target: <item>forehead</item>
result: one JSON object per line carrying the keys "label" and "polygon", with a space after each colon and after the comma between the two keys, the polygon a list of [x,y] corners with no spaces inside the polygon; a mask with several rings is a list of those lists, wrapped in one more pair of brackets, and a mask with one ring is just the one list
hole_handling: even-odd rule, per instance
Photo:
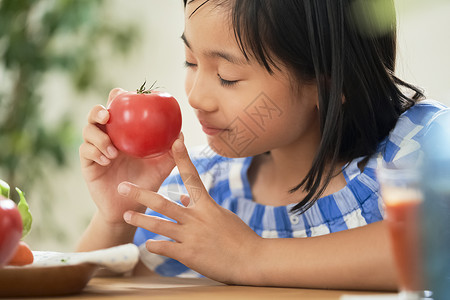
{"label": "forehead", "polygon": [[198,11],[203,10],[208,10],[210,11],[221,8],[223,9],[226,8],[230,11],[231,11],[231,3],[234,1],[228,0],[187,0],[186,3],[185,12],[186,18],[190,18],[194,16]]}
{"label": "forehead", "polygon": [[[247,34],[249,29],[244,26],[240,27],[239,32],[235,31],[236,24],[233,23],[233,16],[236,3],[235,0],[187,0],[185,11],[185,30],[182,37],[190,49],[201,50],[205,53],[213,53],[215,57],[222,57],[224,56],[215,54],[223,51],[214,51],[224,49],[238,59],[236,59],[241,65],[250,64],[258,65],[264,68],[264,72],[268,71],[266,67],[257,59],[254,51],[252,42],[246,43]],[[270,57],[270,63],[274,63],[272,70],[268,72],[272,74],[282,70],[284,75],[289,75],[286,67],[283,62],[276,57]],[[257,52],[262,49],[256,49]],[[240,35],[238,40],[238,34]]]}
{"label": "forehead", "polygon": [[190,44],[194,46],[201,44],[208,44],[212,43],[218,46],[230,46],[235,44],[237,45],[229,18],[229,13],[222,7],[218,7],[216,3],[220,3],[225,1],[209,0],[190,0],[191,2],[188,1],[185,11],[185,27],[183,37],[184,42],[188,41],[187,45],[190,46]]}

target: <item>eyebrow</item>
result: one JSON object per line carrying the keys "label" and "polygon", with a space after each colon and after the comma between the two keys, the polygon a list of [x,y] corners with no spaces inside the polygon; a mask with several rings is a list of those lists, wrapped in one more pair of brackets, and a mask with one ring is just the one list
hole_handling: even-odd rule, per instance
{"label": "eyebrow", "polygon": [[[236,57],[236,56],[226,52],[218,50],[211,50],[205,52],[206,56],[217,58],[221,58],[233,64],[239,65],[243,65],[248,64],[247,60]],[[187,47],[192,50],[191,46],[184,33],[181,36],[181,38],[184,42]],[[193,0],[191,1],[196,1],[194,0]]]}

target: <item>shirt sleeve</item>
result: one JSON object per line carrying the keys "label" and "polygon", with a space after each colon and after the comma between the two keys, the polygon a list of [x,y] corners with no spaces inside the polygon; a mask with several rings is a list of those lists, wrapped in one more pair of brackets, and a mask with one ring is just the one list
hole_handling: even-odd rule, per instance
{"label": "shirt sleeve", "polygon": [[400,116],[395,127],[391,132],[385,142],[385,147],[381,154],[384,162],[395,166],[402,167],[409,166],[419,166],[423,159],[423,146],[426,142],[425,138],[427,134],[441,116],[449,113],[449,109],[437,102],[432,100],[423,100],[418,103]]}

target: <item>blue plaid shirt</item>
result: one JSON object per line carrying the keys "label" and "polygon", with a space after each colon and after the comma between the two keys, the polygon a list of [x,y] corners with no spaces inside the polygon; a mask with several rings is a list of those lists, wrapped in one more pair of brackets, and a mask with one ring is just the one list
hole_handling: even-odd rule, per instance
{"label": "blue plaid shirt", "polygon": [[[416,163],[422,158],[421,142],[431,123],[442,113],[448,112],[448,108],[433,100],[423,100],[401,115],[395,127],[384,141],[379,144],[376,154],[370,158],[363,171],[358,168],[358,164],[363,158],[355,159],[344,166],[343,171],[347,184],[344,188],[333,194],[322,197],[309,209],[301,215],[290,213],[294,204],[283,206],[266,206],[252,201],[251,189],[247,176],[247,171],[254,157],[238,158],[227,158],[217,155],[208,146],[198,147],[190,150],[190,156],[212,198],[219,204],[235,213],[259,235],[265,238],[296,238],[317,236],[366,225],[383,219],[384,213],[375,172],[377,166],[384,161],[396,164]],[[195,277],[201,276],[177,261],[169,258],[150,253],[145,248],[145,241],[149,239],[163,240],[167,238],[139,228],[133,242],[141,248],[141,259],[148,268],[164,276]],[[176,168],[163,184],[159,192],[167,198],[179,202],[180,194],[188,194]],[[167,218],[148,209],[147,214]]]}

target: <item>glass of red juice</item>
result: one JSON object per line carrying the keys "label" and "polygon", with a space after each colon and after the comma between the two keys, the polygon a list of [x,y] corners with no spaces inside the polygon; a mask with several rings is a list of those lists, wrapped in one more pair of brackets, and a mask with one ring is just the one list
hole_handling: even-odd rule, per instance
{"label": "glass of red juice", "polygon": [[420,175],[417,169],[413,168],[401,168],[393,166],[383,166],[378,168],[377,173],[377,177],[380,184],[380,190],[386,214],[385,219],[388,225],[391,247],[397,270],[399,290],[399,299],[426,299],[426,293],[424,290],[424,275],[422,259],[421,220],[420,218],[423,200],[423,196],[420,187]]}

